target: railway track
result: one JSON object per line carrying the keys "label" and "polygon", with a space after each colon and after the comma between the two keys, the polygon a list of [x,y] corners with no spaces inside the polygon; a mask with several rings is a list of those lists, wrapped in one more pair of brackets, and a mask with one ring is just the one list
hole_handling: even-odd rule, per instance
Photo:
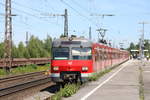
{"label": "railway track", "polygon": [[19,83],[28,81],[33,80],[37,80],[35,79],[46,77],[45,72],[47,71],[41,71],[39,72],[34,72],[25,74],[10,76],[11,77],[0,78],[0,89],[6,87],[15,85]]}
{"label": "railway track", "polygon": [[[40,65],[45,64],[51,63],[50,62],[50,58],[28,58],[30,59],[22,58],[13,58],[12,61],[12,67],[21,66],[33,64],[40,64],[38,65],[42,64]],[[5,59],[0,59],[0,68],[6,67],[5,66],[7,62],[5,62]]]}
{"label": "railway track", "polygon": [[45,77],[47,78],[44,78],[36,80],[23,83],[12,86],[5,88],[0,89],[0,98],[4,96],[12,94],[17,92],[22,91],[26,89],[32,88],[39,85],[45,84],[52,81],[51,80],[49,77]]}
{"label": "railway track", "polygon": [[14,76],[3,78],[0,79],[0,97],[1,97],[11,94],[21,91],[22,91],[29,88],[44,84],[50,82],[51,82],[51,81],[50,77],[45,75],[45,73],[44,75],[45,71],[40,71],[42,72],[37,72],[25,74]]}

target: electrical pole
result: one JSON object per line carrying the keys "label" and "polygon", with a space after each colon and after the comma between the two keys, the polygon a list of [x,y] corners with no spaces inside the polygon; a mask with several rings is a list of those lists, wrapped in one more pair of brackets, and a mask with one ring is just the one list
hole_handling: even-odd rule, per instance
{"label": "electrical pole", "polygon": [[91,27],[89,27],[89,40],[93,39],[92,38],[91,33]]}
{"label": "electrical pole", "polygon": [[143,22],[138,23],[143,25],[142,26],[143,28],[141,37],[140,42],[140,51],[139,49],[140,57],[143,58],[144,56],[144,38],[145,28],[145,24],[149,24],[148,23],[143,21]]}
{"label": "electrical pole", "polygon": [[123,49],[123,45],[125,44],[120,42],[119,45],[120,45],[120,49]]}
{"label": "electrical pole", "polygon": [[64,19],[65,17],[64,22],[64,36],[67,37],[68,37],[68,13],[66,8],[65,10]]}
{"label": "electrical pole", "polygon": [[65,13],[63,14],[43,14],[41,15],[48,16],[55,16],[53,17],[59,16],[63,16],[64,18],[64,36],[67,37],[68,37],[68,13],[67,9],[65,9]]}
{"label": "electrical pole", "polygon": [[111,47],[112,46],[111,41],[113,40],[109,40],[109,46]]}
{"label": "electrical pole", "polygon": [[104,41],[104,39],[107,29],[105,29],[99,28],[101,29],[97,29],[97,30],[101,36],[102,38],[101,40],[99,36],[98,39],[99,37],[99,42],[106,44],[107,44],[106,41],[105,39]]}
{"label": "electrical pole", "polygon": [[12,22],[11,7],[11,0],[4,0],[6,1],[5,4],[5,37],[4,41],[5,47],[4,46],[5,53],[4,51],[5,64],[5,68],[7,72],[9,72],[11,68],[12,60]]}
{"label": "electrical pole", "polygon": [[26,32],[26,46],[27,46],[29,41],[28,40],[28,32]]}
{"label": "electrical pole", "polygon": [[89,16],[101,16],[103,18],[106,16],[116,16],[113,14],[92,14]]}
{"label": "electrical pole", "polygon": [[[99,38],[99,33],[101,35],[102,39],[102,40],[99,39],[99,42],[106,44],[107,44],[106,40],[103,39],[107,30],[105,29],[103,29],[101,28],[96,30],[99,32],[98,37]],[[92,14],[89,16],[101,16],[103,18],[106,16],[112,17],[110,16],[116,16],[113,14]]]}

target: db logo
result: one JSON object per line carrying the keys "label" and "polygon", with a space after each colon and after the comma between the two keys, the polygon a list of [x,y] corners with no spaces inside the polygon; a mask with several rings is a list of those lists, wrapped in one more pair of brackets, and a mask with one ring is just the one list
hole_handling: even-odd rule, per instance
{"label": "db logo", "polygon": [[68,62],[68,65],[72,65],[72,62]]}

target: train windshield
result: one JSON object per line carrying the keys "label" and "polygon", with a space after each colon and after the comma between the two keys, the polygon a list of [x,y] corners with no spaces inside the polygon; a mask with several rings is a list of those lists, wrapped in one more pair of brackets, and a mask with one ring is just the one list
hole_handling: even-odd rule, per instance
{"label": "train windshield", "polygon": [[91,48],[85,47],[87,48],[83,48],[76,47],[72,48],[72,59],[77,60],[88,60],[92,58],[92,54],[91,56],[92,52],[91,54]]}
{"label": "train windshield", "polygon": [[64,60],[69,59],[69,48],[53,48],[53,59],[58,60]]}

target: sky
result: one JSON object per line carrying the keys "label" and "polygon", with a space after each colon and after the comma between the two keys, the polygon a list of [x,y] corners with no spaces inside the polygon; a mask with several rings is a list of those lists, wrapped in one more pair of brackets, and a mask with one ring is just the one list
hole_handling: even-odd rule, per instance
{"label": "sky", "polygon": [[[149,24],[145,24],[145,38],[148,39],[150,38],[150,29],[149,31],[150,24],[150,0],[12,0],[12,13],[18,15],[13,17],[13,40],[15,44],[17,44],[21,41],[25,42],[26,38],[26,32],[28,32],[30,37],[32,34],[42,40],[46,39],[47,35],[49,35],[53,38],[58,38],[64,31],[64,18],[61,16],[56,17],[48,16],[45,15],[49,14],[64,14],[64,9],[68,9],[69,34],[70,35],[85,36],[87,39],[90,25],[92,28],[92,39],[95,43],[98,39],[98,33],[96,30],[100,28],[104,28],[108,30],[106,33],[105,39],[107,40],[111,40],[112,44],[117,47],[120,42],[124,43],[124,47],[128,47],[130,43],[131,42],[138,43],[139,39],[141,35],[142,25],[137,23],[144,21],[145,22],[149,22]],[[5,17],[1,15],[0,18],[0,41],[1,43],[4,39],[5,21]],[[5,9],[4,4],[5,4],[5,0],[1,0],[0,3],[0,14],[4,14]],[[104,18],[100,16],[90,16],[91,14],[95,15],[106,14],[112,14],[116,16],[105,16]]]}

